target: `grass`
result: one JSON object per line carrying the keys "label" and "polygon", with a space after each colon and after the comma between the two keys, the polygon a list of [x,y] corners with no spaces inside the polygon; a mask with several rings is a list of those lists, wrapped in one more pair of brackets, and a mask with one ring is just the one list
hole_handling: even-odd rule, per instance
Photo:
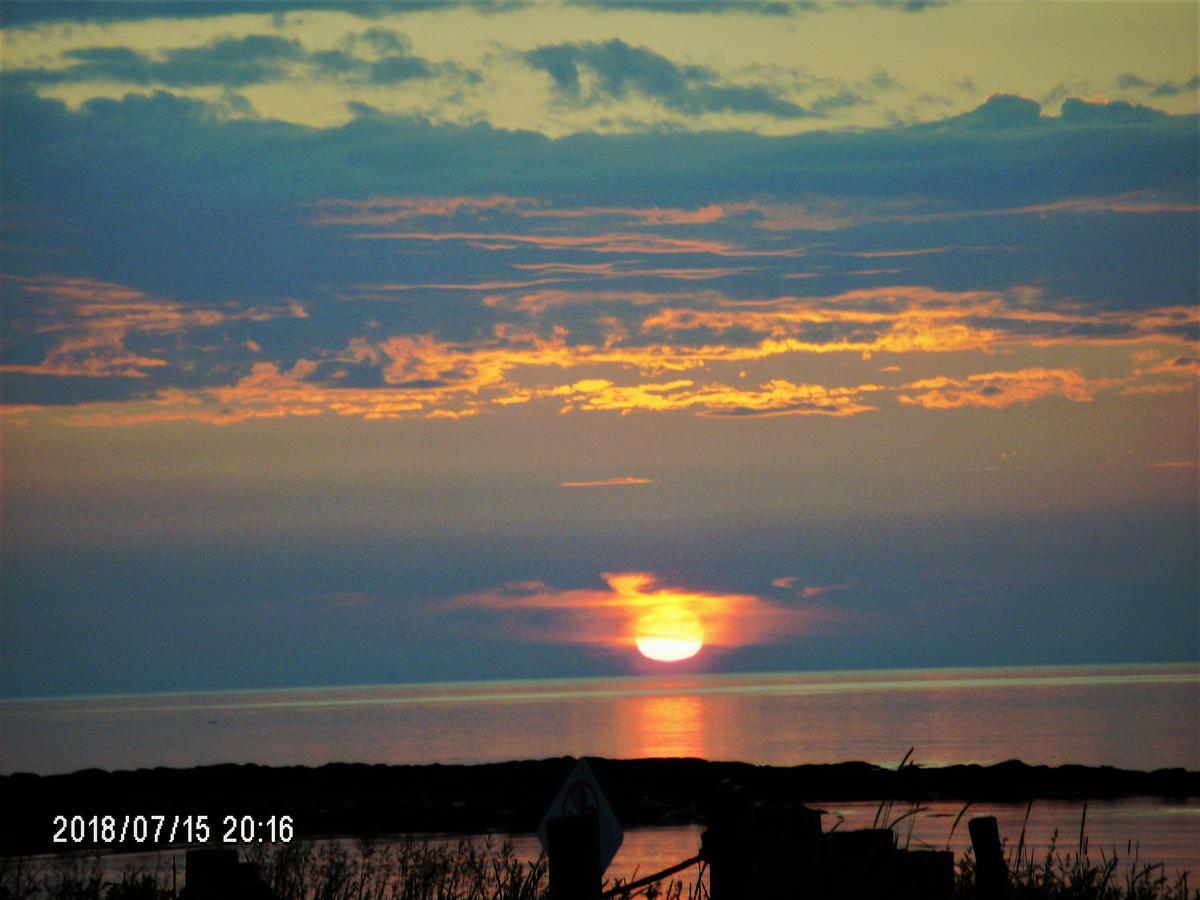
{"label": "grass", "polygon": [[469,900],[540,900],[547,891],[547,866],[544,859],[526,863],[516,858],[509,843],[495,844],[491,838],[476,842],[463,838],[454,847],[415,840],[411,836],[398,843],[380,844],[362,840],[352,847],[335,842],[252,847],[246,859],[259,864],[262,875],[282,900]]}
{"label": "grass", "polygon": [[98,853],[63,855],[32,860],[19,857],[0,858],[0,900],[29,900],[45,898],[56,900],[167,900],[176,896],[171,872],[159,869],[147,871],[127,867],[117,880],[105,878]]}
{"label": "grass", "polygon": [[[454,846],[409,838],[396,842],[327,842],[253,846],[242,857],[255,864],[281,900],[547,900],[548,872],[544,857],[532,862],[519,860],[508,843],[462,839]],[[1190,890],[1186,873],[1170,880],[1160,864],[1141,864],[1135,844],[1128,845],[1124,859],[1101,850],[1098,862],[1091,857],[1082,824],[1076,848],[1063,850],[1056,832],[1044,854],[1035,855],[1022,836],[1008,854],[1009,900],[1200,900],[1200,890]],[[116,880],[104,877],[100,856],[83,854],[29,860],[17,858],[0,859],[0,900],[171,900],[177,896],[171,865],[161,863],[152,870],[126,868]],[[672,879],[624,893],[620,881],[605,886],[618,898],[646,898],[650,900],[709,900],[702,868],[693,882]],[[958,865],[955,900],[975,900],[981,896],[976,887],[974,861],[969,850]],[[883,820],[894,829],[912,818],[908,814]],[[797,873],[797,884],[805,883],[804,873]]]}
{"label": "grass", "polygon": [[[261,875],[281,900],[542,900],[547,894],[547,866],[544,858],[531,863],[517,860],[510,845],[462,840],[454,847],[409,839],[384,845],[362,840],[352,845],[336,842],[254,845],[244,850],[243,860],[258,864]],[[177,896],[172,869],[159,867],[154,872],[127,868],[117,880],[105,879],[98,854],[72,854],[30,861],[16,858],[0,860],[0,900],[172,900]]]}
{"label": "grass", "polygon": [[[1026,845],[1024,825],[1015,847],[1006,854],[1009,883],[1006,896],[1012,900],[1200,900],[1200,889],[1189,891],[1187,871],[1170,879],[1161,863],[1147,864],[1140,863],[1137,845],[1129,841],[1123,861],[1114,847],[1110,853],[1101,848],[1098,862],[1092,858],[1085,830],[1087,807],[1085,803],[1075,850],[1064,850],[1059,843],[1059,832],[1055,830],[1044,854],[1039,856]],[[980,897],[975,878],[975,863],[972,852],[968,850],[958,867],[955,896],[964,900]],[[1026,823],[1030,814],[1027,806]]]}

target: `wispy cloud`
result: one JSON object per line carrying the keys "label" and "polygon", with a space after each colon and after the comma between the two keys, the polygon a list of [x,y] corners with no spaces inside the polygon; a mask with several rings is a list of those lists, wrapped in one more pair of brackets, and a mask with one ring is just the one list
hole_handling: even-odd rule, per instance
{"label": "wispy cloud", "polygon": [[559,487],[568,488],[589,488],[622,486],[643,485],[655,483],[655,479],[632,476],[621,476],[604,479],[581,481],[565,481],[559,483]]}
{"label": "wispy cloud", "polygon": [[541,46],[524,54],[525,62],[549,75],[561,102],[572,105],[587,106],[636,94],[679,112],[695,115],[714,112],[740,112],[787,118],[807,117],[815,114],[789,100],[772,84],[743,85],[724,82],[713,69],[691,64],[678,64],[658,53],[615,38],[603,43],[565,43]]}
{"label": "wispy cloud", "polygon": [[440,242],[453,241],[464,242],[479,249],[510,250],[519,245],[529,245],[542,250],[577,250],[598,253],[627,254],[706,254],[724,257],[790,257],[803,255],[798,248],[755,249],[724,241],[680,238],[662,235],[635,233],[612,233],[576,235],[524,234],[509,232],[428,232],[362,232],[352,235],[358,240],[375,240]]}
{"label": "wispy cloud", "polygon": [[488,196],[459,196],[439,197],[423,196],[390,197],[384,196],[362,199],[328,198],[318,201],[315,205],[320,212],[311,220],[314,225],[388,225],[420,218],[448,218],[469,213],[478,216],[482,213],[497,211],[511,211],[537,205],[537,201],[531,198],[492,195]]}
{"label": "wispy cloud", "polygon": [[303,306],[294,302],[279,307],[219,309],[182,303],[110,282],[54,275],[22,276],[0,274],[0,281],[23,295],[23,305],[30,308],[30,314],[18,324],[36,335],[54,335],[56,341],[39,362],[0,364],[0,372],[55,376],[145,378],[149,370],[169,366],[169,360],[151,350],[133,350],[127,345],[132,338],[149,339],[179,334],[192,329],[216,327],[233,320],[265,320],[281,317],[306,317]]}
{"label": "wispy cloud", "polygon": [[833,593],[850,589],[853,585],[844,583],[825,585],[802,585],[799,576],[784,576],[773,580],[771,585],[784,590],[793,590],[800,599],[815,599]]}

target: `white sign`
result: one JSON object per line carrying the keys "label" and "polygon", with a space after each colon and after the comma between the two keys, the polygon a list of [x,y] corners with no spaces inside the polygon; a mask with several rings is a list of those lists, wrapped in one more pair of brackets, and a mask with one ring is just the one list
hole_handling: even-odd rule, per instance
{"label": "white sign", "polygon": [[592,814],[596,815],[599,838],[601,874],[608,867],[623,841],[623,832],[592,771],[584,759],[580,759],[572,770],[544,815],[537,829],[537,835],[543,848],[548,852],[547,821],[556,818]]}

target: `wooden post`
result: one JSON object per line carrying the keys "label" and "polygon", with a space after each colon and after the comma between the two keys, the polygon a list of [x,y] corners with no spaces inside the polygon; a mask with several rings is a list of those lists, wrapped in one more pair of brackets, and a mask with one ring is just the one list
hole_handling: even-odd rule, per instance
{"label": "wooden post", "polygon": [[709,811],[708,826],[701,839],[701,854],[708,866],[709,872],[710,900],[750,900],[750,890],[752,849],[747,805],[736,789],[727,788],[720,791],[713,801]]}
{"label": "wooden post", "polygon": [[818,869],[823,848],[820,813],[806,807],[780,802],[768,802],[754,808],[750,832],[752,844],[749,861],[751,880],[750,898],[784,898],[796,895]]}
{"label": "wooden post", "polygon": [[600,849],[597,816],[581,815],[549,819],[546,824],[549,864],[550,900],[599,900],[601,892]]}
{"label": "wooden post", "polygon": [[734,790],[719,797],[710,812],[708,828],[702,836],[701,854],[709,866],[710,900],[749,900],[792,896],[803,886],[803,879],[817,869],[822,846],[820,813],[802,806],[780,802],[761,803],[751,806]]}
{"label": "wooden post", "polygon": [[1008,872],[1003,856],[996,817],[989,816],[971,819],[968,826],[974,852],[976,884],[978,896],[987,900],[1003,896],[1007,888]]}

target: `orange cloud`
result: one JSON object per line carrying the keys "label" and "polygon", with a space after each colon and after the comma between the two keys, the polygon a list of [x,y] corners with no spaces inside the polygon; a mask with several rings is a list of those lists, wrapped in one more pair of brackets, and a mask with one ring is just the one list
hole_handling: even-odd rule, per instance
{"label": "orange cloud", "polygon": [[[497,195],[446,197],[376,197],[363,200],[330,198],[316,203],[319,213],[310,223],[322,226],[384,226],[422,218],[447,218],[463,214],[479,216],[498,213],[526,219],[577,220],[621,219],[632,225],[648,227],[704,226],[742,217],[756,229],[771,232],[808,231],[841,231],[869,222],[929,222],[988,217],[1063,214],[1195,214],[1200,208],[1195,202],[1164,199],[1135,192],[1116,195],[1066,198],[1048,203],[1009,208],[921,212],[915,211],[916,200],[865,203],[818,197],[802,202],[780,202],[761,200],[715,203],[691,209],[663,207],[614,207],[592,206],[545,208],[535,198]],[[469,237],[487,249],[509,249],[516,243],[529,242],[531,237],[507,234],[477,234]],[[663,251],[614,250],[608,252],[671,252]]]}
{"label": "orange cloud", "polygon": [[316,225],[385,225],[425,217],[450,217],[463,212],[475,212],[501,210],[510,211],[536,203],[533,199],[498,195],[486,197],[377,197],[361,200],[331,198],[319,201],[315,205],[323,212],[310,222]]}
{"label": "orange cloud", "polygon": [[1050,203],[1017,208],[1009,211],[1014,214],[1037,214],[1051,212],[1140,214],[1139,215],[1173,213],[1194,214],[1200,211],[1200,204],[1146,199],[1138,199],[1142,196],[1138,192],[1112,196],[1072,198]]}
{"label": "orange cloud", "polygon": [[941,291],[919,286],[896,286],[852,291],[828,297],[784,296],[763,301],[719,300],[715,307],[668,306],[642,319],[642,333],[705,330],[720,334],[736,329],[771,336],[759,346],[769,352],[845,352],[874,353],[941,352],[1087,344],[1099,345],[1153,341],[1188,342],[1180,335],[1200,324],[1200,309],[1178,305],[1139,311],[1099,311],[1063,303],[1054,309],[1042,309],[1031,304],[1037,293],[1021,288],[1006,293]]}
{"label": "orange cloud", "polygon": [[755,227],[768,231],[776,232],[800,230],[817,231],[832,231],[848,229],[869,219],[864,210],[851,209],[848,204],[831,200],[803,203],[774,203],[757,201],[727,204],[725,208],[729,215],[752,214]]}
{"label": "orange cloud", "polygon": [[588,481],[567,481],[559,483],[559,487],[568,488],[584,488],[618,486],[642,485],[655,483],[654,479],[631,476],[621,476],[612,478]]}
{"label": "orange cloud", "polygon": [[873,384],[849,388],[831,388],[810,384],[795,384],[783,379],[772,380],[755,389],[736,388],[717,383],[700,386],[689,380],[633,385],[617,385],[604,379],[590,379],[545,391],[550,395],[564,398],[563,411],[581,410],[588,411],[606,410],[627,413],[637,410],[654,411],[691,411],[704,416],[717,417],[756,418],[787,415],[823,415],[837,417],[850,416],[878,409],[862,401],[862,394],[881,389]]}
{"label": "orange cloud", "polygon": [[723,241],[675,238],[660,235],[633,233],[615,233],[588,235],[550,235],[476,232],[362,232],[354,234],[355,238],[364,240],[443,241],[463,241],[484,249],[506,250],[524,244],[550,251],[569,249],[600,253],[660,254],[707,254],[725,257],[789,257],[802,255],[803,251],[796,248],[769,250],[753,250]]}
{"label": "orange cloud", "polygon": [[914,222],[941,221],[988,217],[1060,214],[1096,214],[1100,213],[1145,215],[1162,214],[1194,214],[1200,211],[1200,205],[1193,202],[1180,202],[1145,196],[1141,191],[1116,195],[1066,198],[1055,202],[1017,207],[946,212],[908,213],[869,217],[874,221],[891,221]]}
{"label": "orange cloud", "polygon": [[695,281],[722,278],[754,271],[754,267],[738,266],[728,266],[653,268],[637,268],[612,262],[591,264],[545,263],[535,264],[513,264],[514,268],[548,274],[574,274],[602,278],[654,277],[684,281]]}
{"label": "orange cloud", "polygon": [[540,315],[551,309],[592,303],[621,304],[632,306],[652,306],[687,299],[698,301],[715,300],[718,295],[706,293],[668,293],[648,291],[578,291],[558,289],[546,289],[517,295],[489,295],[482,301],[489,307],[511,309],[535,315]]}
{"label": "orange cloud", "polygon": [[514,631],[524,639],[628,649],[635,647],[635,630],[638,620],[652,611],[665,608],[685,611],[698,619],[703,629],[705,646],[723,648],[769,643],[816,628],[824,615],[802,607],[773,605],[754,595],[712,593],[676,587],[659,586],[655,574],[647,572],[602,573],[607,589],[556,589],[539,582],[512,583],[501,589],[456,597],[449,604],[451,608],[484,608],[512,616]]}
{"label": "orange cloud", "polygon": [[800,578],[794,576],[784,576],[773,580],[772,585],[778,588],[786,590],[795,590],[802,599],[814,599],[831,593],[849,589],[852,585],[844,583],[827,585],[805,586],[799,587]]}
{"label": "orange cloud", "polygon": [[408,292],[422,290],[484,291],[489,290],[507,290],[558,283],[564,280],[560,278],[540,278],[521,280],[494,280],[477,282],[445,283],[419,283],[415,284],[393,283],[357,284],[356,288],[363,293],[355,295],[355,299],[367,299],[383,294]]}
{"label": "orange cloud", "polygon": [[[820,297],[784,296],[760,300],[733,300],[716,291],[650,292],[544,290],[483,298],[488,305],[537,317],[573,304],[605,304],[601,311],[583,309],[594,340],[577,342],[564,326],[497,324],[487,336],[451,342],[426,333],[359,338],[314,360],[260,361],[236,381],[215,386],[165,390],[149,401],[76,405],[71,423],[113,425],[188,420],[227,424],[254,419],[331,414],[376,419],[460,419],[508,406],[538,402],[557,404],[562,412],[679,412],[725,418],[813,415],[848,417],[876,410],[887,396],[926,409],[1002,408],[1051,396],[1086,403],[1102,393],[1129,395],[1192,390],[1200,365],[1191,339],[1200,311],[1184,306],[1135,311],[1098,311],[1064,302],[1048,309],[1035,291],[958,292],[900,285]],[[22,290],[56,299],[41,329],[60,333],[57,345],[36,365],[6,365],[6,371],[140,377],[165,361],[127,348],[127,336],[169,334],[233,320],[307,315],[295,301],[276,308],[195,308],[113,284],[65,279],[8,279]],[[1006,350],[1131,344],[1132,372],[1119,377],[1089,378],[1061,363],[1003,371],[987,366],[981,374],[916,378],[905,384],[856,383],[822,384],[771,375],[772,360],[809,353],[937,353],[971,351],[992,355]],[[350,365],[377,369],[383,387],[347,387]],[[905,360],[905,372],[919,372],[919,360]],[[744,373],[759,362],[753,382]]]}
{"label": "orange cloud", "polygon": [[624,218],[645,225],[688,225],[709,224],[720,221],[728,214],[720,205],[712,204],[692,210],[654,207],[584,207],[525,210],[518,215],[528,218],[591,218],[614,217]]}
{"label": "orange cloud", "polygon": [[0,282],[9,282],[21,292],[45,304],[40,316],[29,326],[34,333],[62,334],[57,344],[49,350],[39,364],[0,364],[0,371],[51,376],[142,378],[148,370],[169,365],[165,359],[130,350],[125,343],[131,335],[156,336],[175,335],[194,328],[212,328],[234,319],[262,321],[283,316],[308,317],[302,305],[292,301],[282,308],[268,309],[221,310],[187,305],[118,284],[96,280],[47,275],[28,277],[0,274]]}
{"label": "orange cloud", "polygon": [[1015,371],[981,373],[958,379],[943,377],[919,380],[906,385],[903,390],[916,393],[902,393],[899,397],[900,402],[932,409],[953,409],[973,406],[1000,409],[1016,404],[1052,396],[1059,396],[1078,402],[1091,402],[1097,387],[1108,386],[1108,382],[1089,383],[1076,369],[1027,368]]}

